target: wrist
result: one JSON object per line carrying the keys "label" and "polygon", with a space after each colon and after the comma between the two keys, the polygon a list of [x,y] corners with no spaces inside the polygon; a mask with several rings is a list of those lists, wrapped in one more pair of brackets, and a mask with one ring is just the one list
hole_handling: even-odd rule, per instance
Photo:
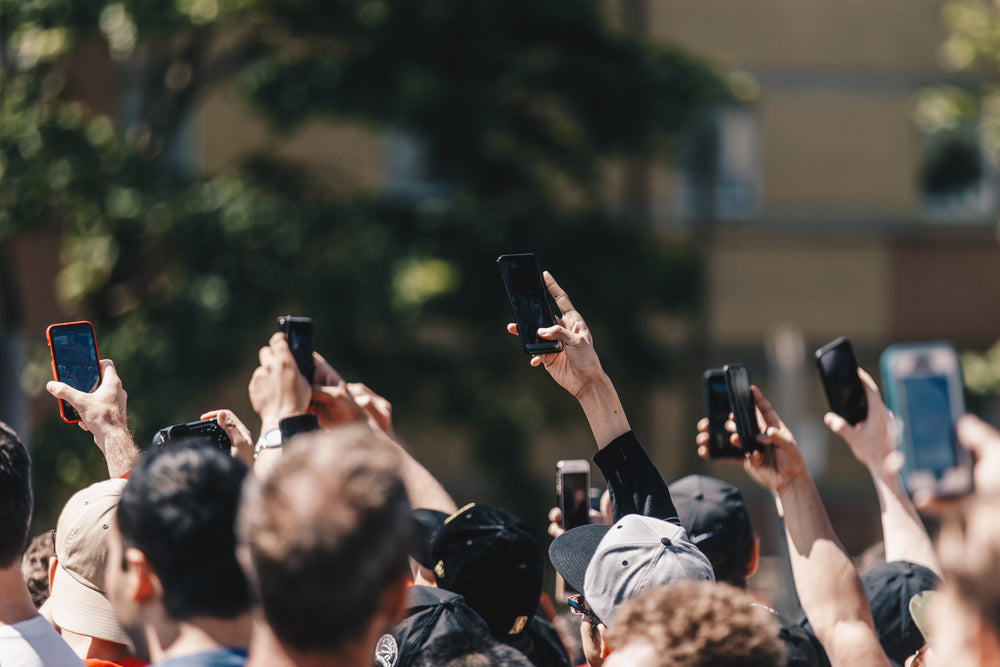
{"label": "wrist", "polygon": [[597,374],[587,379],[575,395],[578,401],[586,408],[588,404],[601,404],[605,402],[609,396],[613,396],[617,397],[613,384],[607,374],[600,370]]}
{"label": "wrist", "polygon": [[797,495],[802,491],[815,485],[807,469],[803,466],[801,470],[787,477],[778,485],[773,490],[775,497],[780,500],[786,500]]}

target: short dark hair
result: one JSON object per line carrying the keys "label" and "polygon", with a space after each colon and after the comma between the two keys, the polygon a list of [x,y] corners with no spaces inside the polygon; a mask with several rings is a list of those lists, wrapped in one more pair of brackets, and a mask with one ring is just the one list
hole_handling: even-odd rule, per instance
{"label": "short dark hair", "polygon": [[413,525],[406,491],[398,472],[401,459],[390,443],[383,442],[366,427],[356,426],[300,436],[286,446],[281,460],[260,479],[248,484],[240,514],[240,534],[249,549],[250,559],[264,614],[278,640],[301,653],[332,653],[361,634],[376,613],[383,593],[406,577]]}
{"label": "short dark hair", "polygon": [[484,633],[456,631],[441,636],[429,643],[418,655],[413,663],[413,667],[532,667],[533,663],[525,655],[513,648],[497,641],[490,635]]}
{"label": "short dark hair", "polygon": [[20,561],[26,543],[32,512],[33,499],[30,478],[30,458],[25,447],[14,430],[5,423],[0,422],[0,567],[7,568]]}
{"label": "short dark hair", "polygon": [[181,620],[198,616],[233,618],[249,610],[251,601],[245,575],[237,562],[235,524],[242,487],[248,471],[245,465],[214,447],[193,443],[174,445],[148,454],[135,465],[123,490],[117,511],[117,522],[124,546],[141,550],[162,583],[164,608],[172,619]]}

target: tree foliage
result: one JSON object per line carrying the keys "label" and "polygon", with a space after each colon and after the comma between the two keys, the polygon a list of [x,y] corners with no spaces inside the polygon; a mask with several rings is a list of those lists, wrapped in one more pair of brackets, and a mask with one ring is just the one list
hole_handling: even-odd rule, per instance
{"label": "tree foliage", "polygon": [[[278,313],[310,314],[317,322],[317,345],[348,378],[361,378],[393,401],[404,435],[407,419],[465,429],[482,477],[527,505],[548,491],[526,472],[531,432],[557,423],[573,407],[527,365],[502,328],[508,316],[494,261],[500,253],[532,250],[570,288],[603,340],[602,355],[637,382],[670,372],[671,358],[647,331],[650,313],[695,308],[700,294],[698,262],[687,248],[668,246],[608,212],[600,181],[609,160],[621,156],[661,157],[697,109],[725,95],[719,78],[708,66],[673,49],[636,40],[609,26],[602,3],[586,0],[281,0],[0,0],[4,76],[0,138],[0,255],[17,235],[54,227],[64,238],[57,293],[68,309],[94,321],[102,353],[115,359],[129,391],[130,419],[141,444],[160,426],[197,418],[206,398],[227,384],[243,384]],[[423,148],[425,177],[435,185],[418,193],[325,190],[307,165],[280,160],[274,154],[250,155],[219,173],[198,173],[183,156],[183,133],[206,94],[218,86],[231,86],[278,134],[289,135],[309,119],[328,118],[403,132]],[[130,80],[129,108],[111,118],[81,104],[69,66],[81,47],[105,49],[120,80]],[[86,443],[73,450],[61,425],[46,424],[35,433],[36,473],[43,503],[54,479],[76,486],[100,465]],[[43,367],[44,350],[34,349],[35,367]]]}

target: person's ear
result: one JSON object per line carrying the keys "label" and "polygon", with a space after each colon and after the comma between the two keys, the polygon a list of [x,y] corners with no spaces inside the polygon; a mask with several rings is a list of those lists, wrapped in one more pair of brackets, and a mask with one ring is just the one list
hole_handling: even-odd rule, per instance
{"label": "person's ear", "polygon": [[748,578],[754,575],[758,569],[760,560],[760,537],[755,536],[746,567],[746,577]]}
{"label": "person's ear", "polygon": [[612,650],[606,639],[605,632],[606,634],[607,626],[603,623],[598,623],[597,627],[599,639],[600,651],[600,656],[602,660],[607,658],[610,654]]}
{"label": "person's ear", "polygon": [[126,548],[123,556],[126,566],[127,594],[133,602],[141,603],[155,597],[162,597],[162,584],[145,555],[141,550],[133,547]]}
{"label": "person's ear", "polygon": [[48,580],[49,594],[51,595],[54,578],[58,564],[58,558],[55,556],[53,556],[48,559]]}

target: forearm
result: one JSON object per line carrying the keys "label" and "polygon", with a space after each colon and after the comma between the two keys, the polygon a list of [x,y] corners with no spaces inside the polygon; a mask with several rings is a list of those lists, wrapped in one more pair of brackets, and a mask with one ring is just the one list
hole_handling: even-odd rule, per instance
{"label": "forearm", "polygon": [[867,599],[857,573],[834,533],[816,487],[808,473],[803,472],[782,486],[775,495],[779,513],[783,513],[790,560],[797,593],[804,611],[834,665],[888,665],[877,638]]}
{"label": "forearm", "polygon": [[95,442],[104,454],[106,459],[110,479],[115,479],[121,477],[130,471],[140,456],[140,452],[127,428],[118,428],[104,435],[100,441],[95,436]]}
{"label": "forearm", "polygon": [[639,514],[679,523],[678,515],[667,485],[633,433],[630,431],[616,438],[594,455],[593,459],[600,469],[606,481],[612,507],[612,517],[615,522],[629,514]]}
{"label": "forearm", "polygon": [[905,560],[922,565],[941,576],[941,570],[933,544],[912,502],[906,492],[898,475],[895,471],[890,472],[880,467],[870,467],[869,470],[875,486],[880,506],[886,562]]}
{"label": "forearm", "polygon": [[631,429],[619,397],[609,377],[602,373],[600,378],[589,384],[580,393],[577,397],[589,423],[599,450],[604,448],[616,438],[627,432]]}
{"label": "forearm", "polygon": [[379,436],[391,444],[398,452],[401,460],[400,473],[407,491],[410,503],[413,508],[423,508],[437,510],[450,515],[457,510],[457,505],[449,494],[436,478],[399,443],[381,431],[376,431]]}

